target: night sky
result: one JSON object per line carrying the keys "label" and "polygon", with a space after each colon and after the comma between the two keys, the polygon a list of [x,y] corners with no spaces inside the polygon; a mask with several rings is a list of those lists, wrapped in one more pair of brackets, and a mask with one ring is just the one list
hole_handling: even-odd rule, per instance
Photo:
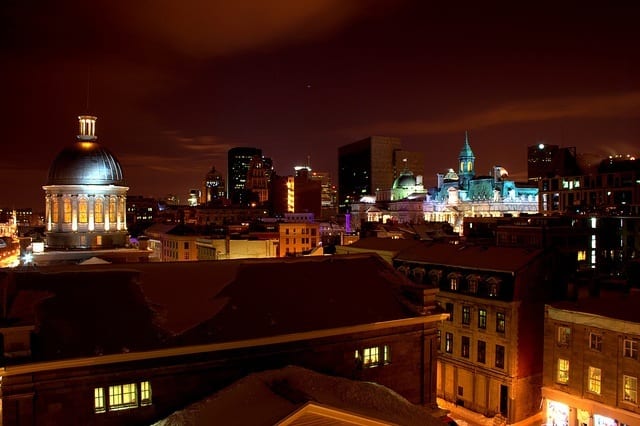
{"label": "night sky", "polygon": [[526,146],[541,142],[576,147],[579,154],[640,154],[640,2],[492,1],[454,2],[326,0],[214,1],[210,0],[64,1],[3,0],[0,6],[0,143],[0,206],[44,210],[44,190],[48,168],[60,149],[76,140],[78,114],[97,114],[97,140],[114,153],[122,164],[130,195],[164,196],[172,192],[185,202],[189,188],[197,188],[212,165],[226,174],[226,150],[236,146],[254,146],[273,159],[277,174],[288,175],[310,155],[312,169],[331,172],[337,181],[337,147],[373,135],[400,137],[405,149],[425,152],[425,185],[435,186],[435,174],[455,166],[467,129],[479,174],[487,174],[492,165],[503,165],[515,180],[526,179]]}

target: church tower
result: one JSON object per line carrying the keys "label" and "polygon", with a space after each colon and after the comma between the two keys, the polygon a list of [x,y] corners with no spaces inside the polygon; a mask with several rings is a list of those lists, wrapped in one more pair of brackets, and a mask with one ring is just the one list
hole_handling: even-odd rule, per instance
{"label": "church tower", "polygon": [[465,131],[465,141],[462,150],[461,150],[458,158],[459,160],[459,170],[458,174],[459,178],[459,185],[461,189],[469,189],[469,182],[475,175],[475,157],[469,143],[468,131]]}

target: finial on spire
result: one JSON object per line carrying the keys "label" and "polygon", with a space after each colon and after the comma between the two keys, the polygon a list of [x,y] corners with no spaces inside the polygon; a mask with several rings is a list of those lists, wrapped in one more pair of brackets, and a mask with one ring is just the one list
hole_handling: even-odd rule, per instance
{"label": "finial on spire", "polygon": [[469,144],[468,130],[465,130],[465,143],[468,144]]}

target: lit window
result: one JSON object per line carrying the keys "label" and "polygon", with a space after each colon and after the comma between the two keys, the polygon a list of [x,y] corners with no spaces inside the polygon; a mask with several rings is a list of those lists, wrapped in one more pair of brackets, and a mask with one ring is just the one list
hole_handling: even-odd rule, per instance
{"label": "lit window", "polygon": [[623,375],[623,395],[624,401],[628,402],[637,403],[637,377]]}
{"label": "lit window", "polygon": [[356,350],[355,352],[355,356],[358,361],[361,361],[363,366],[368,368],[383,365],[390,364],[390,347],[387,345],[385,345],[380,347],[376,346],[363,349],[362,354],[362,359],[360,359],[360,351]]}
{"label": "lit window", "polygon": [[104,219],[103,202],[101,199],[96,199],[94,205],[94,217],[95,223],[103,223]]}
{"label": "lit window", "polygon": [[69,198],[64,198],[63,201],[63,221],[66,223],[70,223],[71,221],[72,210],[71,199]]}
{"label": "lit window", "polygon": [[457,276],[454,276],[450,277],[450,289],[453,290],[457,290],[458,288],[459,280]]}
{"label": "lit window", "polygon": [[638,345],[639,347],[638,341],[629,339],[625,339],[624,342],[624,357],[636,359],[638,359]]}
{"label": "lit window", "polygon": [[558,359],[557,376],[557,382],[560,383],[564,384],[568,383],[569,377],[569,360],[563,359]]}
{"label": "lit window", "polygon": [[586,259],[586,251],[584,250],[579,250],[577,254],[577,260],[580,261],[585,261]]}
{"label": "lit window", "polygon": [[445,335],[445,352],[449,353],[453,353],[453,334],[449,332],[446,332]]}
{"label": "lit window", "polygon": [[468,306],[463,306],[462,311],[462,323],[466,325],[469,325],[470,323],[471,312],[471,308]]}
{"label": "lit window", "polygon": [[478,328],[482,329],[486,329],[487,321],[487,313],[486,309],[479,309],[478,314]]}
{"label": "lit window", "polygon": [[136,384],[134,383],[121,385],[109,386],[109,409],[114,410],[129,409],[137,406],[137,397]]}
{"label": "lit window", "polygon": [[593,393],[600,394],[601,390],[601,369],[593,367],[589,367],[588,376],[588,390]]}
{"label": "lit window", "polygon": [[52,222],[57,223],[59,219],[59,202],[57,197],[52,198]]}
{"label": "lit window", "polygon": [[114,222],[116,218],[116,202],[115,198],[110,198],[109,201],[109,220],[110,222]]}
{"label": "lit window", "polygon": [[83,198],[78,200],[78,221],[81,223],[87,223],[88,221],[88,204],[87,199]]}
{"label": "lit window", "polygon": [[601,351],[602,349],[602,336],[598,334],[594,333],[590,333],[589,344],[590,348],[594,350]]}
{"label": "lit window", "polygon": [[95,388],[94,391],[94,411],[97,413],[102,413],[106,411],[104,388]]}
{"label": "lit window", "polygon": [[505,314],[499,311],[496,315],[496,332],[503,333],[505,332],[506,328],[506,323]]}
{"label": "lit window", "polygon": [[148,381],[144,381],[140,383],[140,405],[143,406],[147,405],[151,405],[151,389],[150,382]]}
{"label": "lit window", "polygon": [[571,329],[570,327],[562,326],[558,326],[558,330],[557,341],[559,345],[569,345],[570,341],[571,333]]}

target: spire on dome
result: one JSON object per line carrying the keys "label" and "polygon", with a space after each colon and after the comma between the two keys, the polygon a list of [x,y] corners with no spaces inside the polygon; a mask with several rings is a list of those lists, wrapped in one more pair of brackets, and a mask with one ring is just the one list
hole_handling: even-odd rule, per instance
{"label": "spire on dome", "polygon": [[82,115],[78,117],[79,121],[79,133],[77,137],[81,141],[94,141],[98,138],[95,135],[95,123],[98,117],[87,115]]}

